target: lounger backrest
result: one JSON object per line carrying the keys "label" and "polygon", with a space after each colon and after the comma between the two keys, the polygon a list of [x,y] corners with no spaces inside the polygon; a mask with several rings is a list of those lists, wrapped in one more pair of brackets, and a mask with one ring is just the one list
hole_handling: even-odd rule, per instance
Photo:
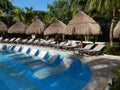
{"label": "lounger backrest", "polygon": [[106,46],[103,44],[99,44],[94,48],[93,49],[93,50],[100,51]]}
{"label": "lounger backrest", "polygon": [[78,44],[74,43],[75,44],[71,44],[71,46],[80,46]]}
{"label": "lounger backrest", "polygon": [[22,51],[20,52],[23,53],[28,53],[26,52],[30,49],[27,47],[23,47]]}
{"label": "lounger backrest", "polygon": [[68,58],[63,58],[63,59],[59,66],[63,69],[68,69],[71,65],[73,62],[73,60]]}
{"label": "lounger backrest", "polygon": [[59,44],[59,45],[63,45],[67,42],[62,42],[60,43]]}
{"label": "lounger backrest", "polygon": [[90,49],[95,45],[93,44],[88,44],[83,48],[86,49]]}
{"label": "lounger backrest", "polygon": [[20,38],[18,38],[14,41],[16,42],[20,40]]}
{"label": "lounger backrest", "polygon": [[67,45],[66,46],[71,44],[73,42],[68,41],[68,42],[63,45]]}
{"label": "lounger backrest", "polygon": [[58,54],[53,54],[55,55],[50,55],[47,61],[50,65],[51,64],[56,61],[59,56]]}
{"label": "lounger backrest", "polygon": [[20,46],[16,46],[14,49],[14,51],[18,52],[21,47]]}
{"label": "lounger backrest", "polygon": [[12,38],[8,41],[11,42],[12,42],[16,39],[14,38]]}
{"label": "lounger backrest", "polygon": [[7,45],[2,45],[1,43],[0,48],[0,50],[7,50]]}
{"label": "lounger backrest", "polygon": [[29,41],[28,39],[28,43],[32,42],[34,39],[30,39]]}
{"label": "lounger backrest", "polygon": [[4,38],[0,37],[0,41],[1,40]]}
{"label": "lounger backrest", "polygon": [[40,40],[37,39],[32,43],[36,43]]}
{"label": "lounger backrest", "polygon": [[29,54],[31,55],[35,55],[35,54],[37,51],[37,49],[32,49]]}
{"label": "lounger backrest", "polygon": [[8,49],[9,51],[13,51],[14,50],[16,46],[12,45],[14,46],[9,46]]}
{"label": "lounger backrest", "polygon": [[40,52],[37,57],[41,58],[42,59],[46,56],[47,52],[48,51],[42,51],[44,50],[40,51]]}
{"label": "lounger backrest", "polygon": [[4,41],[6,42],[10,40],[8,39],[7,37]]}
{"label": "lounger backrest", "polygon": [[2,50],[3,45],[1,43],[0,46],[0,50]]}
{"label": "lounger backrest", "polygon": [[27,42],[28,39],[23,39],[22,42]]}
{"label": "lounger backrest", "polygon": [[50,39],[46,41],[44,42],[46,43],[50,43],[51,41],[51,39]]}
{"label": "lounger backrest", "polygon": [[12,38],[8,41],[11,42],[15,40],[15,38]]}
{"label": "lounger backrest", "polygon": [[46,40],[41,40],[40,42],[41,44],[45,43]]}

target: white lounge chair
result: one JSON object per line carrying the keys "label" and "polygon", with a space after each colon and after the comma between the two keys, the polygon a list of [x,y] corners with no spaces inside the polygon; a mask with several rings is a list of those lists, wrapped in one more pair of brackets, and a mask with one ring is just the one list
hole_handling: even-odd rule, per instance
{"label": "white lounge chair", "polygon": [[46,41],[41,45],[46,46],[53,40],[50,39]]}
{"label": "white lounge chair", "polygon": [[48,52],[43,50],[41,50],[37,57],[41,59],[44,59]]}
{"label": "white lounge chair", "polygon": [[57,47],[59,48],[57,49],[64,48],[71,45],[72,43],[73,42],[69,41],[67,42],[61,46]]}
{"label": "white lounge chair", "polygon": [[20,43],[21,38],[18,38],[13,42],[17,44]]}
{"label": "white lounge chair", "polygon": [[[27,60],[35,57],[35,55],[38,50],[37,49],[32,49],[30,50],[30,48],[25,50],[23,49],[25,51],[21,51],[22,53],[20,53],[21,55],[18,56],[19,55],[15,56],[15,58],[14,58],[15,60],[19,60],[20,63],[20,60]],[[24,53],[23,53],[24,52]]]}
{"label": "white lounge chair", "polygon": [[56,66],[51,67],[51,65],[49,68],[49,65],[46,69],[46,67],[38,70],[33,74],[34,76],[40,79],[43,79],[51,76],[56,74],[61,73],[65,71],[70,67],[73,62],[73,60],[72,59],[64,58],[60,64]]}
{"label": "white lounge chair", "polygon": [[31,43],[35,40],[33,38],[29,40],[28,39],[27,44],[33,44]]}
{"label": "white lounge chair", "polygon": [[104,54],[104,51],[101,50],[106,46],[103,44],[98,44],[96,47],[90,50],[84,50],[80,53],[90,55],[95,55]]}
{"label": "white lounge chair", "polygon": [[[36,50],[38,51],[31,52],[29,55],[32,53],[32,55],[33,55],[35,56],[30,56],[26,57],[26,55],[24,59],[25,60],[19,61],[22,65],[23,64],[29,63],[35,61],[43,60],[46,55],[47,55],[47,51],[42,51]],[[40,53],[38,55],[34,55],[38,52]]]}
{"label": "white lounge chair", "polygon": [[60,42],[62,43],[51,45],[56,48],[57,48],[64,45],[66,42]]}
{"label": "white lounge chair", "polygon": [[38,45],[39,40],[37,39],[35,40],[34,40],[32,44],[34,45]]}
{"label": "white lounge chair", "polygon": [[4,45],[0,44],[0,52],[6,51],[7,49],[7,45]]}
{"label": "white lounge chair", "polygon": [[28,61],[21,63],[23,64],[27,64],[27,66],[31,69],[29,70],[33,69],[31,70],[35,69],[34,70],[47,65],[47,64],[51,64],[56,61],[59,56],[58,54],[53,54],[55,55],[51,55],[48,59],[44,59],[36,58],[38,59],[34,58],[36,59],[26,60]]}
{"label": "white lounge chair", "polygon": [[28,40],[29,39],[24,39],[20,42],[23,44],[25,44]]}
{"label": "white lounge chair", "polygon": [[76,53],[76,51],[80,53],[79,54],[84,50],[88,50],[92,48],[95,44],[88,44],[86,45],[82,48],[74,48],[74,53]]}
{"label": "white lounge chair", "polygon": [[7,42],[12,43],[13,43],[16,38],[12,38]]}
{"label": "white lounge chair", "polygon": [[61,47],[66,50],[69,49],[67,50],[71,49],[69,50],[74,50],[74,48],[78,48],[79,46],[79,44],[75,43],[70,45]]}
{"label": "white lounge chair", "polygon": [[6,38],[1,42],[6,43],[10,40],[7,38]]}
{"label": "white lounge chair", "polygon": [[5,55],[10,56],[14,56],[15,55],[22,54],[19,52],[21,52],[23,48],[20,46],[15,46],[15,48],[13,47],[12,49],[12,47],[7,50],[12,51],[12,54],[11,52]]}

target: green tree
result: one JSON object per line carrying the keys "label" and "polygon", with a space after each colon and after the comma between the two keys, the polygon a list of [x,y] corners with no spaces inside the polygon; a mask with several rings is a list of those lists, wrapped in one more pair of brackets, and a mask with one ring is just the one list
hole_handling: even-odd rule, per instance
{"label": "green tree", "polygon": [[71,8],[70,6],[70,9],[72,13],[73,18],[78,12],[78,9],[81,9],[79,8],[84,9],[86,2],[86,0],[69,0],[71,1],[68,0],[70,4]]}
{"label": "green tree", "polygon": [[47,12],[43,20],[43,22],[44,22],[46,26],[48,26],[53,22],[54,22],[56,17],[48,12],[48,14]]}
{"label": "green tree", "polygon": [[113,31],[113,28],[115,24],[116,16],[118,12],[118,11],[120,8],[120,1],[118,0],[87,0],[87,5],[86,3],[85,10],[88,12],[93,12],[94,10],[95,13],[99,13],[99,14],[104,16],[105,17],[110,17],[111,19],[110,32],[109,36],[111,37],[109,37],[110,41],[110,45],[112,48],[113,44],[113,33],[112,35]]}
{"label": "green tree", "polygon": [[29,25],[34,21],[35,17],[35,12],[32,7],[28,8],[26,6],[24,10],[26,11],[24,11],[25,15],[25,22],[28,26]]}
{"label": "green tree", "polygon": [[69,0],[57,0],[53,1],[53,4],[52,5],[48,4],[48,7],[50,11],[50,14],[63,22],[67,24],[72,17],[72,15],[70,9],[70,5]]}
{"label": "green tree", "polygon": [[19,7],[14,7],[14,9],[10,12],[12,13],[10,13],[13,18],[13,21],[20,21],[25,22],[25,14],[22,8],[21,10]]}
{"label": "green tree", "polygon": [[0,3],[0,18],[1,16],[4,20],[5,21],[7,22],[7,25],[9,25],[10,12],[13,8],[13,7],[12,3],[8,0],[1,0]]}
{"label": "green tree", "polygon": [[35,11],[35,15],[37,15],[40,20],[46,24],[44,25],[49,25],[50,20],[49,22],[49,20],[53,18],[48,16],[50,15],[48,15],[49,13],[50,12],[40,11]]}

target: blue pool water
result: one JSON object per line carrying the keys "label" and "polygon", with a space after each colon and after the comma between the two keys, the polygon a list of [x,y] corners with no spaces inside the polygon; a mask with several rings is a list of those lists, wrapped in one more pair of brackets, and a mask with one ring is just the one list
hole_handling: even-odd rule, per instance
{"label": "blue pool water", "polygon": [[[65,56],[61,55],[59,55],[59,57],[55,62],[51,64],[43,62],[42,60],[32,61],[34,58],[31,56],[27,56],[21,53],[15,55],[9,56],[11,53],[14,54],[16,53],[12,51],[2,51],[0,54],[0,89],[3,90],[82,90],[82,89],[89,81],[91,77],[91,73],[89,68],[88,67],[88,66],[81,62],[76,58],[71,56],[72,60],[74,60],[70,64],[67,69],[65,69],[59,66]],[[46,59],[51,55],[48,53],[45,58]],[[33,67],[34,65],[34,69]]]}

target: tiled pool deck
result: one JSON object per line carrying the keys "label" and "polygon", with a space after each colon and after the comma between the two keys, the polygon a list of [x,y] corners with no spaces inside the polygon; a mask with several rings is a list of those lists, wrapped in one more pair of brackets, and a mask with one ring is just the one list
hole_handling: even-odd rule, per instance
{"label": "tiled pool deck", "polygon": [[90,82],[86,87],[84,90],[109,90],[109,88],[108,84],[112,82],[112,74],[111,69],[114,67],[119,66],[120,68],[120,56],[116,56],[108,55],[104,54],[106,55],[100,56],[84,57],[81,60],[87,64],[90,68],[92,72],[92,78]]}
{"label": "tiled pool deck", "polygon": [[[96,56],[82,57],[83,56],[73,54],[73,52],[71,51],[67,51],[61,50],[63,51],[59,50],[59,54],[60,53],[65,54],[70,54],[77,57],[82,61],[87,64],[90,68],[92,72],[92,77],[89,83],[88,84],[83,90],[109,90],[108,87],[108,83],[111,83],[112,78],[112,74],[111,69],[114,67],[119,66],[120,68],[120,56],[105,55],[107,54],[100,56]],[[58,50],[54,49],[55,48],[40,47],[33,46],[29,45],[29,47],[38,48],[39,48],[52,51],[53,50],[54,52],[54,50],[58,52]]]}

